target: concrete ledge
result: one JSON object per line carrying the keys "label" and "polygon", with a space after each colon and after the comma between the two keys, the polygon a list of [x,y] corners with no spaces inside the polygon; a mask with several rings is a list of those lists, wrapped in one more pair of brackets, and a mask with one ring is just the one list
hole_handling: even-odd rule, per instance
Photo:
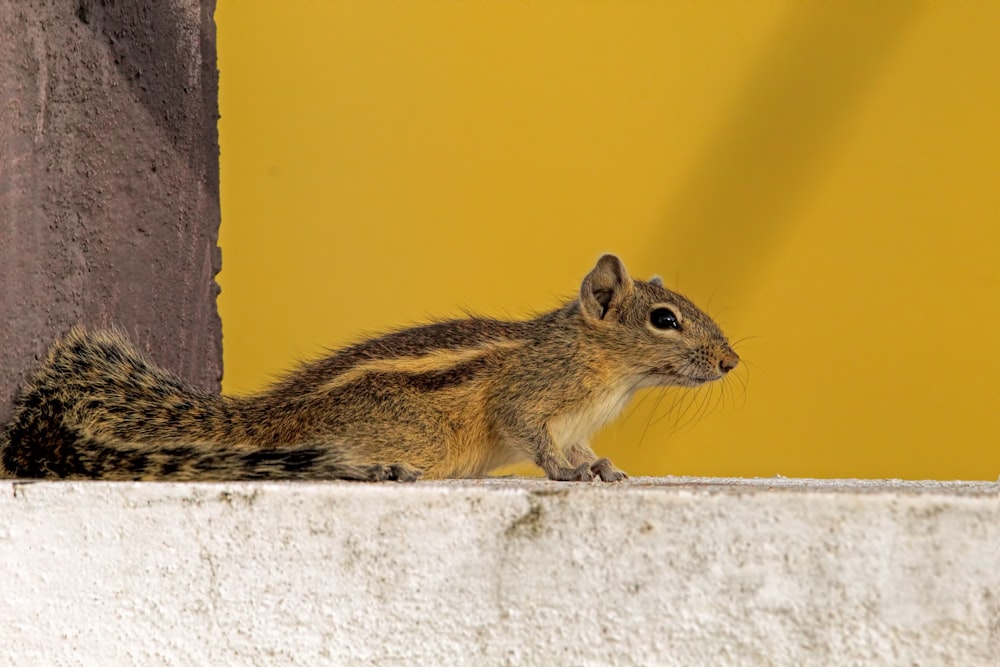
{"label": "concrete ledge", "polygon": [[1000,484],[663,478],[612,486],[565,484],[531,480],[480,480],[405,485],[236,483],[200,484],[3,482],[0,491],[2,664],[675,665],[995,665],[1000,651]]}

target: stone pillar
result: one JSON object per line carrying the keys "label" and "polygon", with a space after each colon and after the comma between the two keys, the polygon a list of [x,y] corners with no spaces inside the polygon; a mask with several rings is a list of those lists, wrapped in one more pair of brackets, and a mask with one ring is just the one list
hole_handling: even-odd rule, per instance
{"label": "stone pillar", "polygon": [[221,325],[216,306],[221,255],[217,243],[219,214],[218,83],[213,0],[0,0],[0,420],[6,420],[15,390],[52,340],[77,322],[93,327],[119,326],[156,361],[199,386],[217,390],[221,377]]}

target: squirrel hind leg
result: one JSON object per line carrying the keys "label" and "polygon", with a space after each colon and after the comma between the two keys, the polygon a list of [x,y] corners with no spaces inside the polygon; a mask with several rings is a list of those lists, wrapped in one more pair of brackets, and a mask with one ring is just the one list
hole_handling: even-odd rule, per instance
{"label": "squirrel hind leg", "polygon": [[337,470],[336,478],[351,481],[379,482],[384,481],[412,482],[417,480],[423,472],[405,463],[396,463],[392,464],[359,464],[342,466]]}
{"label": "squirrel hind leg", "polygon": [[340,480],[370,482],[392,481],[411,482],[419,478],[423,472],[408,464],[401,462],[384,463],[372,458],[344,450],[335,443],[321,441],[246,451],[235,451],[231,455],[213,450],[206,451],[200,467],[219,473],[222,478],[255,479]]}
{"label": "squirrel hind leg", "polygon": [[422,472],[402,462],[386,463],[346,450],[337,442],[318,441],[260,447],[225,447],[209,441],[160,448],[161,457],[169,466],[169,474],[161,461],[159,473],[154,472],[151,477],[198,480],[223,479],[254,481],[259,480],[340,480],[369,482],[392,481],[408,482],[416,480]]}

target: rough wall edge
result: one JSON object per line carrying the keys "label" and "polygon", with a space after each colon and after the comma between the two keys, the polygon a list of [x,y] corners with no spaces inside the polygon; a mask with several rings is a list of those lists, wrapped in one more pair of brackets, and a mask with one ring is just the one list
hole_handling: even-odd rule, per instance
{"label": "rough wall edge", "polygon": [[36,490],[46,493],[59,493],[59,489],[72,489],[74,493],[100,489],[102,493],[120,492],[126,494],[138,490],[182,495],[189,492],[197,495],[230,489],[248,492],[256,490],[320,493],[327,491],[338,493],[418,495],[429,492],[496,492],[546,496],[564,496],[570,494],[612,494],[636,491],[676,492],[687,494],[714,494],[725,493],[733,495],[781,493],[818,494],[885,494],[951,497],[976,497],[1000,499],[1000,482],[967,480],[840,479],[683,477],[666,476],[662,477],[634,477],[623,483],[613,484],[593,483],[585,484],[560,482],[528,477],[502,477],[425,481],[406,484],[392,483],[370,484],[340,481],[316,482],[253,482],[231,481],[195,482],[154,482],[65,481],[6,480],[14,496],[28,494]]}

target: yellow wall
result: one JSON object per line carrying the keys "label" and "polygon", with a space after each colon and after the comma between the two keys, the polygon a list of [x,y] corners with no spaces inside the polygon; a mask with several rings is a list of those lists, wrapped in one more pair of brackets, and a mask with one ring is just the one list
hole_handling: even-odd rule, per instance
{"label": "yellow wall", "polygon": [[600,252],[615,251],[639,277],[657,273],[713,313],[734,340],[748,364],[727,384],[693,396],[715,410],[683,427],[701,403],[681,415],[692,394],[653,394],[602,435],[597,448],[633,474],[666,474],[995,478],[1000,474],[1000,43],[1000,3],[747,2],[723,3],[546,0],[535,2],[220,0],[218,13],[221,84],[223,312],[226,391],[253,391],[290,364],[373,331],[471,309],[491,316],[521,316],[571,295]]}

